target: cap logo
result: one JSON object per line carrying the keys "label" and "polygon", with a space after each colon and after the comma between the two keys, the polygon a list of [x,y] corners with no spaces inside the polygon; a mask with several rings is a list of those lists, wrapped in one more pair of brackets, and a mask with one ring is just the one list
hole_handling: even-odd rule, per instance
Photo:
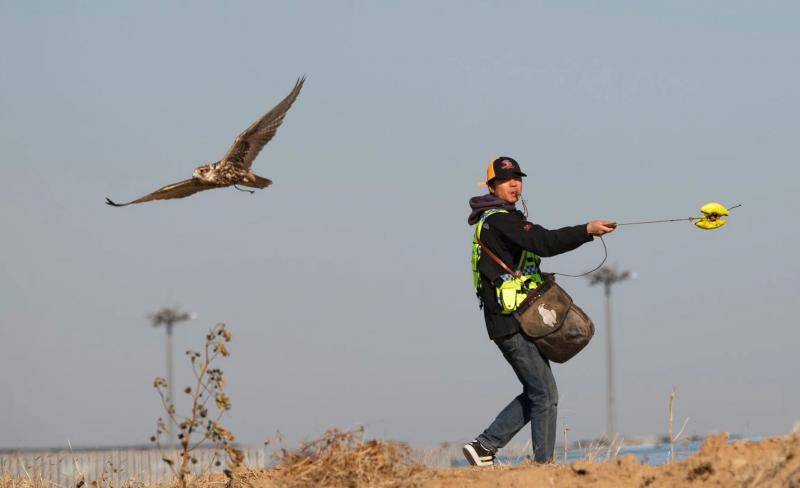
{"label": "cap logo", "polygon": [[514,169],[514,165],[511,161],[507,160],[503,160],[502,162],[501,160],[501,169]]}

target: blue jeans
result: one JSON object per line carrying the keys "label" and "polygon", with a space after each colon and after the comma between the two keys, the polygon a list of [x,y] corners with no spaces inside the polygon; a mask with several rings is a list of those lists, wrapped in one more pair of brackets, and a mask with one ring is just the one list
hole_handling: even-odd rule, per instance
{"label": "blue jeans", "polygon": [[514,371],[523,387],[523,392],[508,404],[491,424],[478,438],[483,446],[494,451],[504,447],[529,421],[531,424],[531,435],[535,462],[542,463],[552,462],[555,443],[558,394],[555,381],[548,360],[543,357],[532,340],[522,333],[515,334],[495,340],[495,342]]}

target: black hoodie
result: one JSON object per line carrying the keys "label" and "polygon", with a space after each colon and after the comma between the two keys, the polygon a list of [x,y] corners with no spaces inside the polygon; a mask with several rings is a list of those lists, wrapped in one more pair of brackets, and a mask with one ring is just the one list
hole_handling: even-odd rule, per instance
{"label": "black hoodie", "polygon": [[[471,212],[467,222],[472,225],[478,222],[483,212],[491,208],[501,208],[509,213],[496,213],[487,218],[482,228],[481,241],[505,263],[513,269],[520,260],[523,250],[531,251],[542,257],[550,257],[570,251],[593,239],[588,233],[584,224],[551,230],[527,221],[523,213],[516,209],[514,205],[488,194],[470,199]],[[498,277],[505,272],[493,260],[480,258],[478,267],[481,274],[482,286],[479,296],[483,307],[487,329],[490,339],[495,340],[515,333],[520,330],[519,324],[513,316],[501,314],[501,308],[497,301],[495,289]]]}

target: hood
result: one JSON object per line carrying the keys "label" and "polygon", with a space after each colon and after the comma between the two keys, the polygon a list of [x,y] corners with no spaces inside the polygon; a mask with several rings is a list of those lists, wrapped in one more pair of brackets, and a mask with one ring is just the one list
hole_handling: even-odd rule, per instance
{"label": "hood", "polygon": [[489,209],[496,208],[511,211],[517,210],[516,209],[515,205],[500,199],[491,194],[485,194],[485,195],[474,197],[469,200],[471,212],[468,218],[468,225],[474,225],[479,221],[483,212]]}

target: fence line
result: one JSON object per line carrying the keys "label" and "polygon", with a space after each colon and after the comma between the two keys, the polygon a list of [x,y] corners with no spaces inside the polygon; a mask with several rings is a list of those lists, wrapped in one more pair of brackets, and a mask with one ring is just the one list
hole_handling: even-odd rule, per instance
{"label": "fence line", "polygon": [[[129,481],[141,482],[149,484],[166,481],[174,478],[170,467],[161,459],[165,457],[174,460],[177,466],[180,461],[180,451],[139,448],[120,448],[118,449],[96,450],[30,451],[0,453],[0,475],[19,479],[46,480],[63,487],[74,487],[82,478],[88,486],[93,481],[104,478],[118,486]],[[197,464],[189,464],[193,474],[199,475],[204,472],[220,472],[225,466],[224,452],[222,455],[222,466],[218,467],[214,466],[217,452],[212,449],[198,449],[192,452]],[[266,456],[263,448],[241,448],[245,455],[244,466],[251,468],[262,468],[266,466]]]}

